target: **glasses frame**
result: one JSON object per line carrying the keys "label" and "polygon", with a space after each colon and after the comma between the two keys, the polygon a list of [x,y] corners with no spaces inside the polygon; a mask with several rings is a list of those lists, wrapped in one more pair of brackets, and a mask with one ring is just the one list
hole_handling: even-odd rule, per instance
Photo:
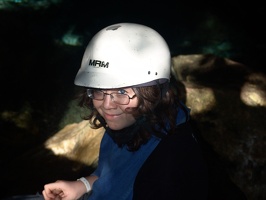
{"label": "glasses frame", "polygon": [[[110,95],[112,102],[113,102],[119,105],[127,105],[130,101],[132,99],[136,97],[136,94],[135,94],[132,96],[131,97],[127,94],[120,94],[117,92],[107,93],[101,90],[95,89],[87,89],[87,96],[92,99],[94,100],[103,101],[106,95]],[[128,97],[128,101],[127,103],[123,103],[123,104],[116,101],[114,101],[114,97],[113,95],[115,94],[124,95]],[[93,95],[93,91],[98,91],[103,93],[103,95],[102,99],[95,99]]]}

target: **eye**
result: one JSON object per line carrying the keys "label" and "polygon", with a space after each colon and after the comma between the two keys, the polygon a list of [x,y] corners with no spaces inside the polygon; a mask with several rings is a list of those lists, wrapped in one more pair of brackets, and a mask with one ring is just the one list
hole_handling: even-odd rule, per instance
{"label": "eye", "polygon": [[127,94],[127,91],[123,89],[121,89],[116,92],[119,94]]}

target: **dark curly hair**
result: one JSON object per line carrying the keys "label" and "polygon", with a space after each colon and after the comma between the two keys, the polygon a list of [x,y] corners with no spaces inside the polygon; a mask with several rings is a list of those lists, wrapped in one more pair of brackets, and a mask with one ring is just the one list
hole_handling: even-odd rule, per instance
{"label": "dark curly hair", "polygon": [[[129,150],[133,151],[138,150],[140,146],[148,141],[152,134],[158,137],[162,137],[162,131],[167,131],[168,134],[172,134],[175,128],[176,124],[176,118],[179,107],[178,99],[175,93],[173,88],[169,87],[168,83],[163,84],[159,84],[150,86],[142,87],[132,87],[138,99],[138,105],[134,108],[130,108],[126,109],[126,112],[131,113],[136,119],[140,117],[144,116],[146,120],[146,123],[138,129],[138,133],[134,135],[134,137],[131,141],[126,144]],[[84,88],[84,91],[80,95],[80,99],[79,106],[88,108],[90,111],[90,113],[82,119],[89,120],[93,128],[99,128],[104,126],[104,124],[100,123],[97,117],[99,115],[98,111],[94,108],[93,103],[91,98],[88,98],[86,91],[87,88]],[[168,127],[166,128],[166,123]]]}

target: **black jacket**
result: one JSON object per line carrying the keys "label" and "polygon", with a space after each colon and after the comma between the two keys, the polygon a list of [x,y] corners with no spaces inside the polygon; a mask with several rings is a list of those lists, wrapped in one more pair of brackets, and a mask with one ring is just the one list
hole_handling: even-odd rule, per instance
{"label": "black jacket", "polygon": [[206,200],[208,195],[208,176],[207,169],[202,153],[201,147],[190,124],[188,122],[178,126],[174,135],[165,136],[145,162],[137,175],[134,186],[133,196],[133,200],[170,200],[174,199],[179,200]]}

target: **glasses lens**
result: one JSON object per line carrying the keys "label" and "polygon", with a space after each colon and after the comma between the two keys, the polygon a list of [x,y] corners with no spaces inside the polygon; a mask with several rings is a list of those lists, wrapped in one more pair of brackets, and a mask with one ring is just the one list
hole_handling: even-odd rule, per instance
{"label": "glasses lens", "polygon": [[114,93],[110,93],[112,94],[105,93],[102,91],[101,90],[87,89],[87,94],[89,98],[96,100],[103,100],[105,95],[110,95],[113,102],[117,104],[124,105],[128,104],[130,99],[128,95],[126,94]]}
{"label": "glasses lens", "polygon": [[104,93],[102,91],[98,90],[94,90],[93,93],[93,95],[94,99],[99,100],[103,100],[104,96]]}
{"label": "glasses lens", "polygon": [[88,89],[87,92],[88,97],[96,100],[103,100],[104,97],[104,93],[102,91],[98,90]]}
{"label": "glasses lens", "polygon": [[118,104],[124,105],[129,103],[129,96],[125,94],[112,93],[114,94],[112,94],[113,98],[113,101]]}

